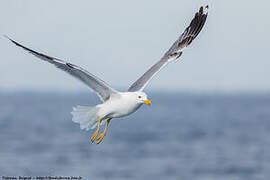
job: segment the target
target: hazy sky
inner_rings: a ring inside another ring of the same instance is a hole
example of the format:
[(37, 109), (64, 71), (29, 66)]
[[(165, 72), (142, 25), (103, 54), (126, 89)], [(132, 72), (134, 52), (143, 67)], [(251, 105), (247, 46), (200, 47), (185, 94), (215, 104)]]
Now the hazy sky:
[[(200, 6), (210, 4), (209, 16), (206, 25), (200, 35), (184, 53), (179, 62), (171, 64), (161, 71), (152, 81), (146, 90), (177, 90), (207, 91), (221, 91), (225, 92), (238, 91), (261, 91), (266, 92), (270, 91), (270, 67), (269, 50), (270, 14), (269, 10), (270, 0), (249, 1), (239, 0), (211, 0), (207, 1), (197, 0), (138, 0), (134, 1), (118, 0), (110, 1), (72, 0), (48, 0), (44, 1), (30, 0), (1, 0), (0, 13), (0, 34), (6, 34), (27, 46), (39, 51), (68, 61), (81, 66), (102, 79), (114, 87), (125, 90), (154, 63), (158, 60), (178, 37), (189, 23)], [(16, 47), (4, 38), (0, 38), (0, 88), (6, 90), (67, 90), (76, 91), (81, 90), (86, 91), (88, 87), (48, 63), (40, 61), (35, 57)]]

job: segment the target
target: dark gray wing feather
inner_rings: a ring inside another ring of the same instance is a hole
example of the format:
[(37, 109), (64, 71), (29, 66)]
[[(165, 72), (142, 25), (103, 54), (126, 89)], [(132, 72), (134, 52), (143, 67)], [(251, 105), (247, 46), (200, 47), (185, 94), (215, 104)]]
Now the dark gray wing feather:
[(195, 14), (195, 16), (188, 27), (185, 30), (181, 35), (164, 55), (161, 59), (161, 60), (156, 63), (135, 82), (134, 82), (128, 90), (129, 91), (133, 92), (134, 91), (142, 91), (149, 82), (157, 72), (158, 72), (166, 65), (170, 62), (175, 60), (179, 58), (182, 54), (184, 48), (191, 44), (191, 42), (195, 39), (202, 29), (206, 21), (207, 16), (208, 14), (207, 9), (208, 11), (208, 6), (204, 7), (200, 7), (199, 11)]
[(37, 57), (52, 64), (80, 80), (96, 92), (97, 92), (102, 101), (105, 101), (109, 99), (111, 94), (113, 94), (117, 93), (117, 91), (110, 87), (103, 81), (97, 77), (80, 67), (75, 65), (56, 58), (43, 54), (26, 47), (6, 36), (4, 37), (8, 38), (11, 42), (27, 51)]

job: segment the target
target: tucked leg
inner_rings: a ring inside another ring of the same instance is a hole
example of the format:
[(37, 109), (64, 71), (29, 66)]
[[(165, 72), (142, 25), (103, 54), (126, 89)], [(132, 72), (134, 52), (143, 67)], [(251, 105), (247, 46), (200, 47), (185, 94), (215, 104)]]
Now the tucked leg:
[(107, 130), (107, 128), (112, 118), (109, 118), (106, 122), (105, 129), (104, 130), (100, 135), (97, 140), (97, 144), (99, 144), (103, 139), (106, 134)]
[(103, 119), (104, 118), (102, 118), (98, 120), (97, 128), (95, 132), (91, 138), (91, 141), (94, 142), (98, 134), (100, 129), (100, 125)]

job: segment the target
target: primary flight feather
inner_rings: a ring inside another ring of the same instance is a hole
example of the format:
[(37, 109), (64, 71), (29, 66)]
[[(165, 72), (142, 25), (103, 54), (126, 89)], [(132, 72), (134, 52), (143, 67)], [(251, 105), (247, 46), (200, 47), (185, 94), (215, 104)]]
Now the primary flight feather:
[(103, 103), (92, 107), (86, 106), (78, 106), (73, 108), (72, 114), (73, 116), (72, 121), (80, 124), (80, 128), (88, 130), (97, 127), (95, 132), (91, 139), (92, 143), (95, 141), (99, 132), (102, 120), (106, 120), (105, 128), (98, 138), (96, 143), (100, 143), (106, 134), (108, 126), (112, 118), (117, 118), (129, 115), (134, 112), (144, 103), (151, 106), (151, 101), (147, 99), (147, 95), (142, 91), (157, 72), (158, 72), (170, 62), (176, 60), (182, 55), (184, 48), (191, 44), (191, 42), (195, 39), (202, 29), (206, 21), (208, 13), (208, 6), (205, 7), (201, 7), (189, 25), (181, 35), (159, 61), (155, 64), (136, 81), (131, 85), (127, 92), (119, 92), (111, 87), (102, 80), (80, 67), (65, 61), (44, 54), (33, 50), (21, 44), (6, 36), (11, 42), (27, 51), (37, 57), (52, 64), (75, 77), (87, 85), (98, 94)]

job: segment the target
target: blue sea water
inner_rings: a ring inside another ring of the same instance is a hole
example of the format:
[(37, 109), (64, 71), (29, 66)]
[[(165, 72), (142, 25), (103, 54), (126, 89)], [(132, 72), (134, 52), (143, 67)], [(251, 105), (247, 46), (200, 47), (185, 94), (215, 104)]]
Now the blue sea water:
[(108, 133), (100, 145), (90, 143), (90, 138), (93, 132), (81, 131), (78, 124), (72, 123), (70, 111), (74, 105), (93, 105), (99, 101), (94, 94), (74, 94), (40, 93), (0, 93), (0, 176), (79, 176), (87, 180), (122, 180), (126, 179), (137, 180), (141, 179), (154, 180), (174, 180), (178, 179), (193, 180), (270, 180), (270, 95), (209, 95), (177, 93), (157, 93), (149, 94), (153, 104), (152, 107), (143, 106), (134, 114), (128, 117), (113, 120), (109, 126)]

